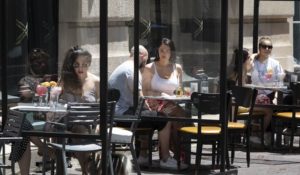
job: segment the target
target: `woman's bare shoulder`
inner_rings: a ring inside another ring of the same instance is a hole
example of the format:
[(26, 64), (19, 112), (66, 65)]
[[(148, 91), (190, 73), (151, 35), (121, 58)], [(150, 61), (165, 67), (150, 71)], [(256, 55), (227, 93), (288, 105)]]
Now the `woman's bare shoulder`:
[(182, 71), (182, 65), (181, 64), (177, 64), (176, 62), (176, 67), (177, 69), (181, 69)]
[(100, 80), (99, 76), (97, 76), (94, 74), (88, 72), (88, 78), (92, 80), (93, 81), (100, 81)]
[(177, 71), (181, 73), (182, 71), (182, 66), (180, 64), (176, 64), (176, 67)]
[(146, 64), (145, 67), (146, 68), (150, 69), (149, 68), (151, 69), (153, 66), (154, 62), (153, 62)]
[(144, 72), (146, 71), (147, 72), (152, 72), (153, 74), (154, 70), (154, 62), (150, 63), (149, 63), (145, 65)]

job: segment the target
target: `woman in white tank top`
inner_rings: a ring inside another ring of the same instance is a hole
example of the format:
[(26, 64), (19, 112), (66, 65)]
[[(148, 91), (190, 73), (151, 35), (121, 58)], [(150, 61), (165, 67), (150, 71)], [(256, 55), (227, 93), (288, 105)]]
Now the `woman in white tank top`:
[[(174, 95), (174, 91), (181, 85), (182, 81), (182, 69), (181, 65), (175, 63), (175, 48), (173, 42), (169, 39), (163, 38), (160, 45), (158, 49), (158, 57), (154, 61), (154, 62), (146, 65), (142, 77), (142, 88), (144, 96), (155, 96), (170, 95)], [(172, 158), (169, 153), (170, 145), (169, 141), (171, 137), (171, 144), (175, 147), (177, 135), (177, 128), (181, 127), (178, 122), (168, 122), (163, 130), (160, 131), (159, 136), (161, 153), (161, 157), (160, 166), (163, 168), (168, 168), (172, 169), (177, 167), (177, 161)], [(186, 115), (185, 111), (179, 106), (169, 101), (150, 100), (146, 102), (149, 106), (150, 110), (154, 110), (162, 113), (169, 116), (180, 117), (185, 117)], [(186, 168), (187, 165), (181, 165), (181, 169), (182, 167)]]

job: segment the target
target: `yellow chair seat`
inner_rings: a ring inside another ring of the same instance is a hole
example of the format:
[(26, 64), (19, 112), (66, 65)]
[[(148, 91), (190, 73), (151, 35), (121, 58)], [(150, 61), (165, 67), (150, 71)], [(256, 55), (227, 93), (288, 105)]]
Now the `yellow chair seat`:
[(243, 123), (235, 122), (228, 122), (228, 129), (245, 129), (246, 127), (247, 126)]
[(239, 106), (238, 109), (238, 113), (248, 113), (249, 112), (249, 108)]
[[(286, 118), (289, 119), (290, 118), (291, 120), (292, 116), (292, 112), (278, 112), (273, 115), (276, 117)], [(300, 112), (296, 112), (296, 116), (294, 116), (298, 119), (300, 119)]]
[[(260, 111), (253, 111), (252, 114), (252, 118), (255, 117), (265, 116), (264, 115), (264, 113)], [(240, 112), (239, 114), (238, 112), (238, 117), (248, 117), (249, 116), (249, 112)]]
[[(217, 126), (205, 126), (201, 127), (201, 134), (214, 135), (220, 134), (221, 132), (221, 128)], [(198, 127), (183, 127), (178, 130), (185, 133), (196, 134), (198, 133)]]

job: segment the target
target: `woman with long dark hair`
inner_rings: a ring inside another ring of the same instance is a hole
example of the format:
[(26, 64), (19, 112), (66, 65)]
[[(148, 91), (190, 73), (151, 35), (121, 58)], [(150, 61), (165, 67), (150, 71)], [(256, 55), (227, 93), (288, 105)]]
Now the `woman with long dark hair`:
[[(100, 79), (96, 76), (87, 71), (91, 64), (92, 56), (88, 51), (83, 49), (77, 46), (68, 50), (65, 57), (61, 72), (61, 78), (59, 84), (62, 88), (63, 94), (59, 97), (63, 100), (67, 102), (96, 102), (100, 99), (99, 97), (100, 93), (99, 91)], [(88, 174), (89, 170), (88, 169), (90, 161), (90, 153), (75, 153), (75, 156), (78, 160), (80, 164), (82, 170), (82, 174)], [(84, 125), (75, 125), (71, 127), (71, 132), (78, 133), (88, 133), (88, 128)], [(79, 143), (83, 141), (80, 139), (72, 139), (72, 143)]]
[[(175, 47), (173, 41), (167, 38), (163, 38), (158, 48), (158, 54), (153, 63), (147, 64), (143, 72), (142, 85), (143, 94), (146, 96), (170, 96), (174, 95), (174, 91), (180, 87), (182, 83), (182, 69), (181, 65), (175, 63), (176, 56), (175, 55)], [(177, 122), (168, 122), (164, 128), (159, 132), (160, 152), (161, 156), (160, 165), (162, 168), (173, 169), (177, 169), (177, 161), (171, 157), (169, 151), (173, 143), (173, 146), (177, 144), (177, 129), (181, 127), (181, 124)], [(157, 111), (161, 113), (169, 116), (182, 117), (187, 117), (185, 111), (181, 107), (170, 101), (166, 101), (148, 100), (147, 103), (150, 110)], [(187, 168), (187, 164), (181, 163), (181, 169)]]

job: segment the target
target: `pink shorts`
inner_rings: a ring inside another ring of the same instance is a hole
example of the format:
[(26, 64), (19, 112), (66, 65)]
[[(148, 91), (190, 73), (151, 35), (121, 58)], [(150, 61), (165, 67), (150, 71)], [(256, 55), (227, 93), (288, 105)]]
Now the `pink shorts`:
[(146, 102), (148, 104), (149, 108), (149, 110), (154, 111), (161, 112), (165, 114), (169, 114), (174, 110), (172, 109), (176, 108), (176, 104), (170, 101), (162, 100), (151, 99), (147, 99)]

